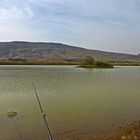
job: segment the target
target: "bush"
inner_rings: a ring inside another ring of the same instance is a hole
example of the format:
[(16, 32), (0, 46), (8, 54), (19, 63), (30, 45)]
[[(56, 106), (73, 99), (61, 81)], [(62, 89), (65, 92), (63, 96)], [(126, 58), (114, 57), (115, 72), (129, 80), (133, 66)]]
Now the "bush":
[(95, 67), (98, 68), (113, 68), (113, 65), (107, 62), (96, 61), (95, 63)]

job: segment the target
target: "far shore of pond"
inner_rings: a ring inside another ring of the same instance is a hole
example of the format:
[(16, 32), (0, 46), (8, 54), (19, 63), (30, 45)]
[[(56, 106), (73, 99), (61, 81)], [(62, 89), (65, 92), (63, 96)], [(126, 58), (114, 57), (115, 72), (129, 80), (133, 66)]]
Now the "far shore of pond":
[[(53, 62), (39, 61), (29, 61), (25, 62), (11, 61), (0, 61), (0, 65), (75, 65), (79, 66), (80, 64), (80, 62)], [(111, 62), (112, 65), (117, 66), (140, 66), (140, 62), (123, 62), (125, 63), (121, 62)], [(94, 68), (92, 65), (91, 68)]]

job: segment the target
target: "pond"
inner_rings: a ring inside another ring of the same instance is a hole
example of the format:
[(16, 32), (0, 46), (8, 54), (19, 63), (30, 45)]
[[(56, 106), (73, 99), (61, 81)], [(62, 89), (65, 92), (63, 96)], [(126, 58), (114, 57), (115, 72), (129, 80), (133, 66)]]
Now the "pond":
[[(0, 140), (17, 140), (21, 139), (28, 140), (47, 140), (47, 136), (42, 117), (35, 95), (32, 82), (34, 82), (43, 107), (47, 115), (49, 126), (55, 140), (89, 140), (99, 135), (102, 135), (110, 129), (126, 123), (140, 119), (140, 67), (116, 67), (113, 69), (91, 69), (75, 68), (75, 66), (12, 66), (0, 66)], [(17, 112), (16, 116), (8, 118), (7, 113), (12, 111)]]

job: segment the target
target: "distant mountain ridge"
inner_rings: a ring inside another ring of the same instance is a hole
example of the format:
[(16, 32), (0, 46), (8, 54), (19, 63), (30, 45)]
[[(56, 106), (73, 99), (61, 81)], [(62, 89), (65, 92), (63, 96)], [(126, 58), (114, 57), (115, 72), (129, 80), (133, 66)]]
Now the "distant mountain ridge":
[(74, 46), (58, 43), (54, 43), (36, 42), (29, 42), (15, 41), (13, 42), (0, 42), (0, 60), (23, 60), (21, 59), (28, 61), (40, 61), (59, 62), (78, 62), (80, 61), (87, 56), (92, 56), (96, 58), (94, 59), (109, 61), (127, 61), (140, 62), (140, 54), (136, 55), (119, 53), (109, 52), (102, 51), (96, 50), (91, 50)]

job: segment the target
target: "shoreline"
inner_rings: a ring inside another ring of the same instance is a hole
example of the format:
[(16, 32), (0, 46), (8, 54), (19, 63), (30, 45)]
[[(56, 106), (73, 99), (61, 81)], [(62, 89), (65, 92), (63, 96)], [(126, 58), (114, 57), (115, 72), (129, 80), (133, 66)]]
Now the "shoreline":
[[(0, 61), (0, 65), (75, 65), (79, 66), (80, 64), (80, 62), (54, 62), (40, 61), (29, 61), (25, 62), (19, 61)], [(126, 63), (119, 63), (115, 62), (117, 63), (111, 63), (112, 65), (117, 66), (140, 66), (140, 63), (134, 63), (136, 62), (132, 63), (134, 62)], [(84, 68), (96, 68), (93, 66), (89, 66), (91, 67), (87, 66), (89, 67), (84, 66)]]
[(102, 136), (98, 136), (93, 140), (140, 140), (140, 121), (135, 121), (130, 123), (129, 123), (125, 125), (120, 126), (116, 128), (110, 129), (109, 132), (108, 132)]

